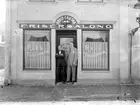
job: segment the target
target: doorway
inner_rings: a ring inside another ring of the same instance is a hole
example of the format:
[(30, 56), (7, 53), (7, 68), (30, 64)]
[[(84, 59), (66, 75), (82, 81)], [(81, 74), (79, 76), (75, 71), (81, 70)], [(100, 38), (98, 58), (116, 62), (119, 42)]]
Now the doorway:
[[(70, 41), (71, 42), (73, 42), (75, 48), (77, 48), (77, 31), (75, 30), (56, 30), (56, 52), (58, 52), (58, 46), (60, 45), (64, 46), (65, 51), (68, 49)], [(58, 73), (59, 73), (57, 69), (57, 57), (56, 59), (56, 71), (55, 75), (56, 79), (55, 77), (55, 83), (59, 82), (58, 81), (57, 78), (58, 80)], [(67, 75), (66, 71), (67, 67), (65, 67), (65, 78), (67, 77), (66, 73)], [(76, 82), (77, 80), (77, 69), (76, 71)]]

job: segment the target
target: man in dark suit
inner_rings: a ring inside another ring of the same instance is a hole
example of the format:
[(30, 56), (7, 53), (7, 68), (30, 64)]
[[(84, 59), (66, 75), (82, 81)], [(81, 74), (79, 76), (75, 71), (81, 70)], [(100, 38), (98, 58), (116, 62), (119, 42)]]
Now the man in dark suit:
[(65, 71), (66, 66), (65, 55), (65, 51), (63, 51), (62, 45), (61, 47), (59, 44), (58, 49), (56, 53), (56, 81), (59, 85), (59, 82), (61, 82), (65, 83), (66, 79), (66, 69)]

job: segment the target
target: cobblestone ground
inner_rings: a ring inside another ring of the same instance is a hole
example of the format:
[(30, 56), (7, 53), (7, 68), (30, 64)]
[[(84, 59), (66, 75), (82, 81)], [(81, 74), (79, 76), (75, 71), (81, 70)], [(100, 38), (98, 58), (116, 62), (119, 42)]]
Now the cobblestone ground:
[(69, 84), (69, 85), (50, 86), (49, 87), (41, 86), (29, 86), (13, 85), (5, 86), (7, 87), (0, 88), (0, 102), (22, 102), (34, 102), (53, 101), (90, 101), (99, 100), (97, 101), (106, 100), (115, 100), (113, 101), (120, 100), (139, 100), (140, 98), (140, 86), (138, 85), (89, 85), (84, 86), (82, 85), (74, 85)]

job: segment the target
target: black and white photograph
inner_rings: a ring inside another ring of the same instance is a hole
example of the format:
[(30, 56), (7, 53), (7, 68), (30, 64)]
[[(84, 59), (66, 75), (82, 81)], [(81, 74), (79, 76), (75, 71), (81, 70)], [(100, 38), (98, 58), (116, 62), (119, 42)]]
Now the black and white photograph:
[(92, 105), (140, 105), (140, 0), (0, 0), (0, 105), (65, 105), (69, 104)]

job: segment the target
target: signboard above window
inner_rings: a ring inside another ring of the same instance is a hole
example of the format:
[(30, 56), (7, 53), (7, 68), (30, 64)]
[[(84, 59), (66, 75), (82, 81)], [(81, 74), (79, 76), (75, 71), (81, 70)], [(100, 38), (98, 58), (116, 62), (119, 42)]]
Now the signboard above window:
[(110, 30), (108, 29), (113, 29), (113, 24), (78, 24), (78, 23), (74, 17), (67, 15), (62, 15), (64, 16), (60, 16), (55, 22), (56, 23), (48, 24), (43, 23), (45, 24), (39, 24), (27, 23), (19, 24), (19, 27), (23, 29), (50, 29), (55, 28), (53, 29), (57, 28), (55, 29), (59, 28), (63, 29), (65, 28), (70, 29), (74, 28), (72, 29), (105, 29)]
[(62, 25), (60, 24), (61, 25), (53, 24), (32, 24), (28, 23), (30, 24), (26, 23), (28, 24), (24, 23), (23, 24), (19, 24), (19, 28), (26, 29), (56, 29), (54, 28), (59, 29), (65, 29), (63, 28), (72, 29), (100, 29), (98, 30), (102, 29), (106, 30), (104, 29), (110, 30), (108, 29), (113, 29), (113, 24), (80, 24), (70, 25), (72, 24), (69, 25), (65, 24), (67, 25), (63, 24)]

